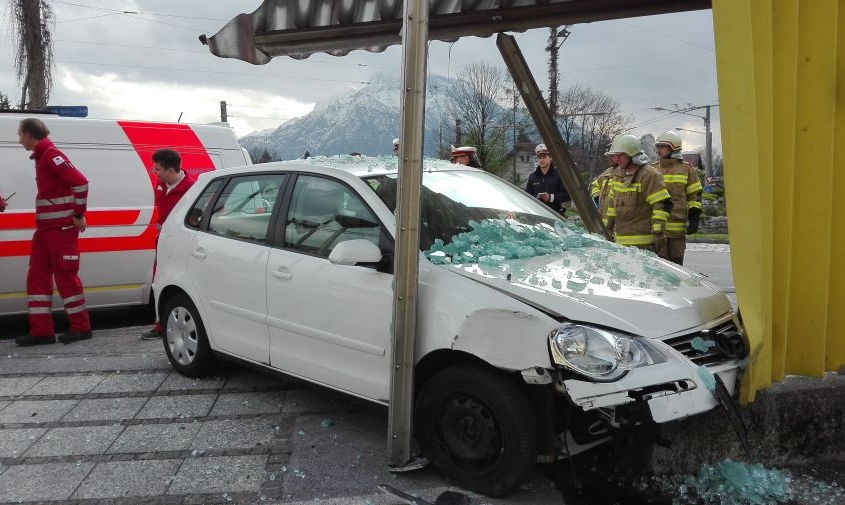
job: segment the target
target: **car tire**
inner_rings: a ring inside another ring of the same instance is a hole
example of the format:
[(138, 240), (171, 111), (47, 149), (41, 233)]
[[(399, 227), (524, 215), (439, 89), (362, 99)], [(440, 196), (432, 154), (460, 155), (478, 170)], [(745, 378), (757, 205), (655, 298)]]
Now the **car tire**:
[(217, 363), (208, 341), (204, 326), (195, 305), (186, 294), (177, 294), (169, 299), (165, 305), (161, 322), (164, 335), (163, 342), (166, 355), (174, 369), (183, 375), (194, 378), (204, 377), (214, 370)]
[(419, 394), (416, 405), (416, 430), (422, 451), (444, 474), (462, 487), (490, 496), (502, 496), (520, 484), (535, 466), (537, 455), (537, 441), (535, 416), (531, 403), (512, 378), (500, 371), (472, 364), (451, 365), (438, 373), (425, 383)]

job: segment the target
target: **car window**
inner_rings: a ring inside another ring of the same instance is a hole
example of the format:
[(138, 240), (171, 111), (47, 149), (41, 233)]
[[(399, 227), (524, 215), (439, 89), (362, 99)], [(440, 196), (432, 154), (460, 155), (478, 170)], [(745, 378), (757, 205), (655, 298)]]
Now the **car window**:
[(283, 174), (253, 174), (230, 178), (213, 207), (207, 231), (223, 236), (261, 243), (266, 242), (271, 220), (272, 211), (279, 193), (284, 178)]
[(202, 227), (203, 222), (203, 218), (208, 212), (207, 207), (219, 190), (223, 183), (223, 179), (218, 179), (211, 182), (197, 199), (189, 211), (186, 216), (185, 225), (191, 228), (198, 229)]
[(309, 176), (298, 176), (292, 195), (290, 208), (286, 222), (285, 237), (285, 247), (320, 256), (327, 257), (336, 245), (344, 241), (356, 239), (364, 239), (379, 245), (380, 225), (369, 209), (352, 189), (336, 181), (324, 178)]

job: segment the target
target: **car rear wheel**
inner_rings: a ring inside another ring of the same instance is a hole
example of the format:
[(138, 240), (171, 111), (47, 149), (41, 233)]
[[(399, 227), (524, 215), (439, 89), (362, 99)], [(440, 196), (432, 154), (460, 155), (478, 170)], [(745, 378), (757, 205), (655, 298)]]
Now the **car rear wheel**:
[(424, 454), (448, 477), (464, 488), (492, 496), (500, 496), (507, 493), (523, 481), (536, 463), (537, 443), (534, 413), (529, 401), (512, 378), (501, 372), (477, 365), (461, 364), (448, 367), (431, 378), (422, 388), (416, 404), (416, 430)]
[(216, 360), (211, 350), (202, 321), (194, 304), (187, 295), (179, 294), (169, 299), (164, 307), (162, 323), (164, 334), (164, 346), (166, 354), (172, 366), (183, 375), (195, 378), (207, 376), (215, 367)]

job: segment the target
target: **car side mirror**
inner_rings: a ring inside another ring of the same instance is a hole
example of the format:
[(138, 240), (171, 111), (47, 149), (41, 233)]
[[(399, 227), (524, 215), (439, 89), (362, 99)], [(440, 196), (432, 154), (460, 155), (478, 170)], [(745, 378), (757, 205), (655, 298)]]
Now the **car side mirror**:
[(356, 239), (341, 242), (334, 247), (328, 258), (332, 264), (341, 265), (372, 264), (378, 263), (382, 258), (382, 253), (378, 246), (367, 240), (361, 239)]

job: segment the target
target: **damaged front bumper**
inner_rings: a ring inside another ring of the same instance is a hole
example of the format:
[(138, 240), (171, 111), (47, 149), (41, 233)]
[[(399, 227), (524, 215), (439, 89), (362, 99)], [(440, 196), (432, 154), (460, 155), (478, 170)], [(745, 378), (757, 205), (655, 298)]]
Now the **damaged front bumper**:
[[(655, 347), (668, 358), (665, 362), (633, 369), (617, 381), (600, 383), (569, 376), (557, 375), (553, 381), (555, 390), (566, 397), (575, 405), (586, 411), (597, 409), (609, 409), (639, 401), (647, 402), (653, 420), (659, 424), (699, 414), (717, 407), (720, 403), (715, 393), (715, 376), (719, 377), (730, 395), (734, 394), (742, 359), (745, 355), (747, 345), (741, 325), (732, 314), (728, 314), (692, 332), (687, 332), (652, 341)], [(713, 343), (703, 347), (693, 342), (696, 338)]]

